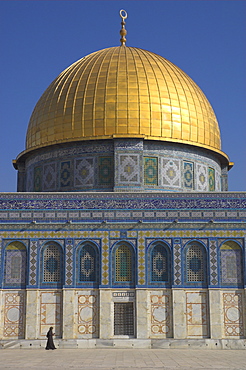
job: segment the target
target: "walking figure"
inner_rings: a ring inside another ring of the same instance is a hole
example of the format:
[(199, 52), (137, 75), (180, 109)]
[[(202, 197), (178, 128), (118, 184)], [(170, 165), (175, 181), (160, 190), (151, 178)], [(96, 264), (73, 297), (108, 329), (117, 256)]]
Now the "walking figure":
[(46, 336), (47, 338), (46, 350), (52, 349), (52, 350), (56, 349), (56, 348), (53, 341), (53, 336), (56, 334), (52, 332), (53, 328), (54, 327), (50, 327), (49, 331), (48, 331)]

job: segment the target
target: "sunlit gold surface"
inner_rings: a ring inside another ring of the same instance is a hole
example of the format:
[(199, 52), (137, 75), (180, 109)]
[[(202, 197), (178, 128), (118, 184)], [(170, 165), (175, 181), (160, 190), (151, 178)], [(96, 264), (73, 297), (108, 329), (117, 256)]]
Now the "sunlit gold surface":
[(219, 152), (221, 147), (219, 127), (212, 107), (201, 90), (185, 73), (172, 63), (160, 56), (138, 48), (119, 46), (97, 51), (77, 61), (60, 74), (51, 84), (41, 97), (36, 106), (31, 117), (26, 138), (26, 149), (29, 150), (54, 144), (80, 140), (118, 138), (136, 138), (140, 137), (152, 140), (160, 140), (190, 144), (210, 149)]

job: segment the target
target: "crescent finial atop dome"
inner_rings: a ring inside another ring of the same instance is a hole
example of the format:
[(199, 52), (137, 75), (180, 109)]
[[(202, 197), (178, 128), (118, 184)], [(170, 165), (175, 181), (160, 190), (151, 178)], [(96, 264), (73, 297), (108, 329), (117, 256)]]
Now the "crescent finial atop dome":
[(122, 20), (121, 25), (122, 25), (122, 29), (120, 30), (121, 40), (120, 38), (121, 43), (121, 47), (123, 45), (125, 45), (126, 41), (125, 35), (126, 37), (127, 32), (125, 28), (125, 20), (127, 17), (127, 13), (126, 11), (122, 9), (119, 13)]

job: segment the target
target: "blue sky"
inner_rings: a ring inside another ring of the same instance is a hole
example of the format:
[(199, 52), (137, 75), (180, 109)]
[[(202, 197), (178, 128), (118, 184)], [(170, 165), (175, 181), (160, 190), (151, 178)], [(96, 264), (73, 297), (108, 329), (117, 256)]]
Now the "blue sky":
[(7, 192), (16, 191), (16, 173), (11, 162), (25, 147), (25, 138), (28, 121), (36, 103), (46, 88), (59, 73), (75, 61), (94, 51), (119, 44), (120, 17), (119, 10), (124, 9), (128, 12), (127, 29), (127, 45), (142, 48), (157, 53), (173, 62), (182, 69), (201, 87), (215, 110), (220, 126), (222, 138), (222, 149), (235, 164), (229, 175), (229, 191), (246, 191), (246, 1), (201, 0), (137, 1), (85, 1), (80, 0), (74, 1), (0, 1), (0, 51), (1, 55), (0, 82), (0, 116), (1, 138), (0, 191)]

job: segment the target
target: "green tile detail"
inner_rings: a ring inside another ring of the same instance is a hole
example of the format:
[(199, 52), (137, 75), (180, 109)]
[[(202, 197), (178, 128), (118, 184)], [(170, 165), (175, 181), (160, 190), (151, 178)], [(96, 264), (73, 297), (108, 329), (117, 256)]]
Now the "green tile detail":
[(215, 191), (215, 170), (213, 168), (209, 168), (208, 170), (209, 178), (209, 191)]
[(158, 185), (158, 165), (157, 158), (153, 157), (144, 157), (144, 184), (147, 185)]
[(113, 185), (113, 157), (99, 157), (99, 184), (102, 185)]
[(42, 191), (42, 168), (39, 166), (34, 168), (34, 189), (32, 189), (36, 192)]
[(183, 183), (185, 188), (190, 189), (194, 189), (194, 166), (192, 162), (188, 162), (184, 161), (183, 164)]

